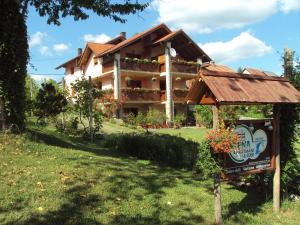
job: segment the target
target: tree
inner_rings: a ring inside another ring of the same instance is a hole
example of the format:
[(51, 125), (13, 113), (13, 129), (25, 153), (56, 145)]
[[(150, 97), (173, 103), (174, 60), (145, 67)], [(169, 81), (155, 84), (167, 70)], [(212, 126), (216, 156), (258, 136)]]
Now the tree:
[[(99, 130), (102, 125), (103, 116), (102, 113), (101, 109), (97, 108), (96, 102), (95, 99), (99, 98), (104, 94), (99, 89), (92, 86), (85, 76), (82, 76), (80, 79), (76, 80), (76, 82), (72, 84), (72, 87), (71, 87), (75, 94), (73, 98), (74, 102), (74, 108), (77, 113), (78, 113), (80, 122), (84, 128), (85, 131), (87, 131), (87, 126), (86, 128), (85, 120), (90, 121), (90, 104), (91, 104), (94, 110), (93, 111), (92, 116), (94, 128), (93, 132), (95, 132)], [(91, 97), (90, 94), (90, 90), (91, 92)]]
[(66, 111), (68, 102), (64, 95), (56, 89), (54, 85), (51, 83), (44, 83), (40, 86), (42, 86), (37, 95), (35, 104), (36, 110), (35, 114), (38, 116), (38, 120), (44, 119), (48, 117), (54, 117), (61, 113)]
[(27, 34), (25, 20), (26, 17), (20, 13), (21, 7), (19, 1), (13, 0), (2, 0), (0, 3), (0, 12), (1, 16), (0, 25), (0, 97), (1, 108), (0, 111), (3, 111), (5, 121), (8, 125), (13, 124), (17, 125), (20, 130), (24, 129), (24, 125), (25, 95), (25, 91), (24, 87), (25, 83), (27, 60), (28, 62), (28, 53)]
[[(297, 162), (296, 148), (295, 144), (298, 140), (299, 134), (300, 113), (300, 109), (299, 105), (286, 105), (280, 108), (280, 138), (281, 160), (282, 172), (281, 176), (281, 180), (283, 184), (283, 190), (286, 194), (293, 193), (293, 192), (299, 194), (300, 192), (300, 168), (298, 160)], [(294, 53), (286, 51), (284, 57), (283, 56), (285, 76), (289, 78), (290, 82), (300, 91), (300, 68), (293, 65), (293, 57)]]
[(141, 3), (137, 0), (127, 0), (121, 3), (115, 1), (113, 4), (110, 0), (55, 0), (51, 1), (47, 0), (1, 0), (0, 5), (1, 22), (0, 31), (0, 106), (0, 111), (3, 111), (5, 119), (8, 124), (14, 124), (18, 125), (20, 129), (24, 129), (25, 93), (25, 87), (26, 67), (28, 60), (27, 28), (25, 23), (28, 12), (28, 7), (30, 6), (36, 9), (40, 16), (48, 16), (47, 23), (50, 24), (60, 25), (60, 19), (71, 15), (76, 20), (83, 20), (88, 18), (88, 12), (91, 11), (102, 17), (107, 17), (122, 23), (126, 22), (125, 15), (134, 14), (143, 11), (150, 3)]
[(25, 99), (26, 111), (28, 112), (32, 112), (38, 91), (39, 91), (39, 87), (35, 80), (30, 76), (28, 74), (25, 79)]

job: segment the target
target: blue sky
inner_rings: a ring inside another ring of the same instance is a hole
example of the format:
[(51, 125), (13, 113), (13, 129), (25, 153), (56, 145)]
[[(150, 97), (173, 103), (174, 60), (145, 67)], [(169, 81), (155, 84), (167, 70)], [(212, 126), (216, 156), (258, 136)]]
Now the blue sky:
[(41, 18), (31, 7), (27, 21), (31, 60), (28, 69), (29, 74), (34, 74), (34, 78), (39, 79), (46, 77), (61, 80), (64, 69), (56, 70), (54, 68), (77, 54), (77, 47), (84, 47), (86, 41), (95, 41), (104, 42), (116, 36), (122, 31), (126, 31), (128, 37), (162, 22), (166, 23), (171, 29), (184, 29), (200, 47), (218, 63), (227, 65), (235, 69), (239, 67), (252, 67), (267, 70), (281, 75), (282, 71), (280, 58), (284, 48), (289, 47), (296, 52), (296, 57), (300, 56), (300, 32), (299, 28), (300, 14), (300, 0), (221, 0), (155, 0), (151, 6), (140, 14), (126, 17), (128, 21), (124, 24), (117, 23), (107, 18), (102, 18), (90, 12), (90, 18), (83, 21), (75, 21), (70, 17), (61, 20), (61, 26), (50, 25), (46, 24), (46, 18)]

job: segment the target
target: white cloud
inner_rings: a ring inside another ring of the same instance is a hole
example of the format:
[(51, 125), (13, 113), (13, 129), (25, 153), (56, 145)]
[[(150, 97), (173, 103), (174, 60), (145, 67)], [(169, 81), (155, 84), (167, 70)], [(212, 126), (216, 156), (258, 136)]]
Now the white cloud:
[(172, 27), (177, 28), (182, 28), (187, 31), (191, 31), (201, 33), (209, 33), (221, 29), (227, 29), (240, 28), (250, 24), (256, 23), (263, 20), (280, 11), (287, 12), (300, 9), (300, 1), (298, 0), (240, 0), (193, 0), (155, 0), (152, 7), (157, 10), (159, 14), (159, 21), (166, 23)]
[(44, 56), (51, 56), (52, 54), (48, 46), (41, 46), (39, 49), (40, 54)]
[(30, 37), (29, 42), (29, 47), (32, 47), (40, 45), (43, 43), (44, 39), (47, 35), (47, 34), (39, 31), (37, 32)]
[(295, 11), (300, 9), (300, 1), (298, 0), (280, 0), (281, 8), (281, 10), (285, 13), (289, 13), (291, 11)]
[(262, 41), (252, 35), (248, 32), (242, 32), (240, 35), (227, 42), (211, 42), (203, 44), (198, 45), (217, 63), (225, 63), (234, 62), (243, 59), (254, 57), (259, 57), (263, 56), (272, 52), (272, 47), (268, 46)]
[(69, 45), (62, 43), (58, 44), (54, 44), (53, 46), (53, 50), (56, 52), (60, 53), (68, 50), (69, 49)]
[(31, 73), (30, 77), (36, 81), (41, 82), (42, 82), (52, 79), (51, 76), (47, 75), (32, 75)]
[(96, 35), (90, 34), (85, 34), (83, 38), (85, 42), (89, 42), (104, 43), (112, 39), (111, 38), (111, 37), (103, 33), (101, 34)]

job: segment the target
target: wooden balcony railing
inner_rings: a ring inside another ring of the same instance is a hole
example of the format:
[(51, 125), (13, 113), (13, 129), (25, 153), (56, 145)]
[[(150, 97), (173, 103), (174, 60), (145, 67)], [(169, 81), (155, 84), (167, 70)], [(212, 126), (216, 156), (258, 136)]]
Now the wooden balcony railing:
[[(121, 59), (120, 62), (120, 68), (123, 70), (141, 71), (144, 72), (157, 72), (155, 73), (161, 72), (165, 72), (166, 68), (165, 63), (161, 64), (154, 63), (145, 61), (144, 63), (140, 61), (131, 61), (123, 59)], [(193, 63), (186, 63), (174, 61), (172, 61), (172, 72), (197, 74), (197, 67), (198, 66)], [(107, 72), (112, 71), (114, 66), (114, 62), (113, 61), (109, 61), (103, 64), (103, 73)]]
[[(136, 101), (141, 102), (155, 102), (166, 101), (166, 91), (162, 91), (157, 89), (153, 89), (135, 88), (134, 89), (128, 88), (123, 88), (125, 89), (121, 89), (121, 100), (124, 102), (128, 102), (128, 101), (132, 102)], [(173, 90), (173, 101), (178, 102), (184, 102), (186, 97), (188, 93), (188, 89), (177, 89)], [(113, 89), (108, 89), (110, 90), (104, 90), (102, 100), (108, 101), (113, 101), (114, 98)]]
[[(182, 102), (184, 102), (186, 97), (188, 93), (188, 90), (184, 89), (176, 89), (174, 90), (173, 91), (173, 101)], [(161, 91), (161, 101), (166, 101), (166, 91)]]
[(159, 102), (160, 100), (160, 90), (146, 89), (138, 89), (140, 88), (134, 89), (129, 89), (125, 88), (127, 89), (122, 89), (121, 93), (122, 97), (122, 101), (126, 102), (127, 101), (146, 101), (144, 102), (151, 101), (155, 101)]
[[(171, 68), (172, 72), (182, 73), (186, 73), (197, 74), (197, 65), (184, 63), (178, 62), (172, 62), (172, 66)], [(160, 72), (164, 72), (166, 71), (166, 67), (165, 64), (161, 64), (160, 67)]]
[(132, 61), (127, 61), (123, 59), (121, 59), (120, 63), (121, 69), (126, 70), (140, 71), (149, 72), (159, 72), (159, 64), (155, 63), (147, 62), (144, 63)]

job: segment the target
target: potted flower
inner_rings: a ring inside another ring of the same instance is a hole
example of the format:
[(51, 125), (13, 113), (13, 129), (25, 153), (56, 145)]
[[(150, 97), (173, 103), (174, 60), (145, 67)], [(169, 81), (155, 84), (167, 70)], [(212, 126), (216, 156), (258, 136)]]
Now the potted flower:
[(207, 140), (210, 147), (214, 154), (225, 153), (229, 153), (233, 151), (237, 150), (237, 146), (239, 138), (237, 134), (231, 129), (226, 129), (222, 127), (222, 128), (216, 130), (212, 130), (207, 133), (206, 140)]
[(152, 64), (158, 64), (158, 61), (156, 60), (152, 60)]

